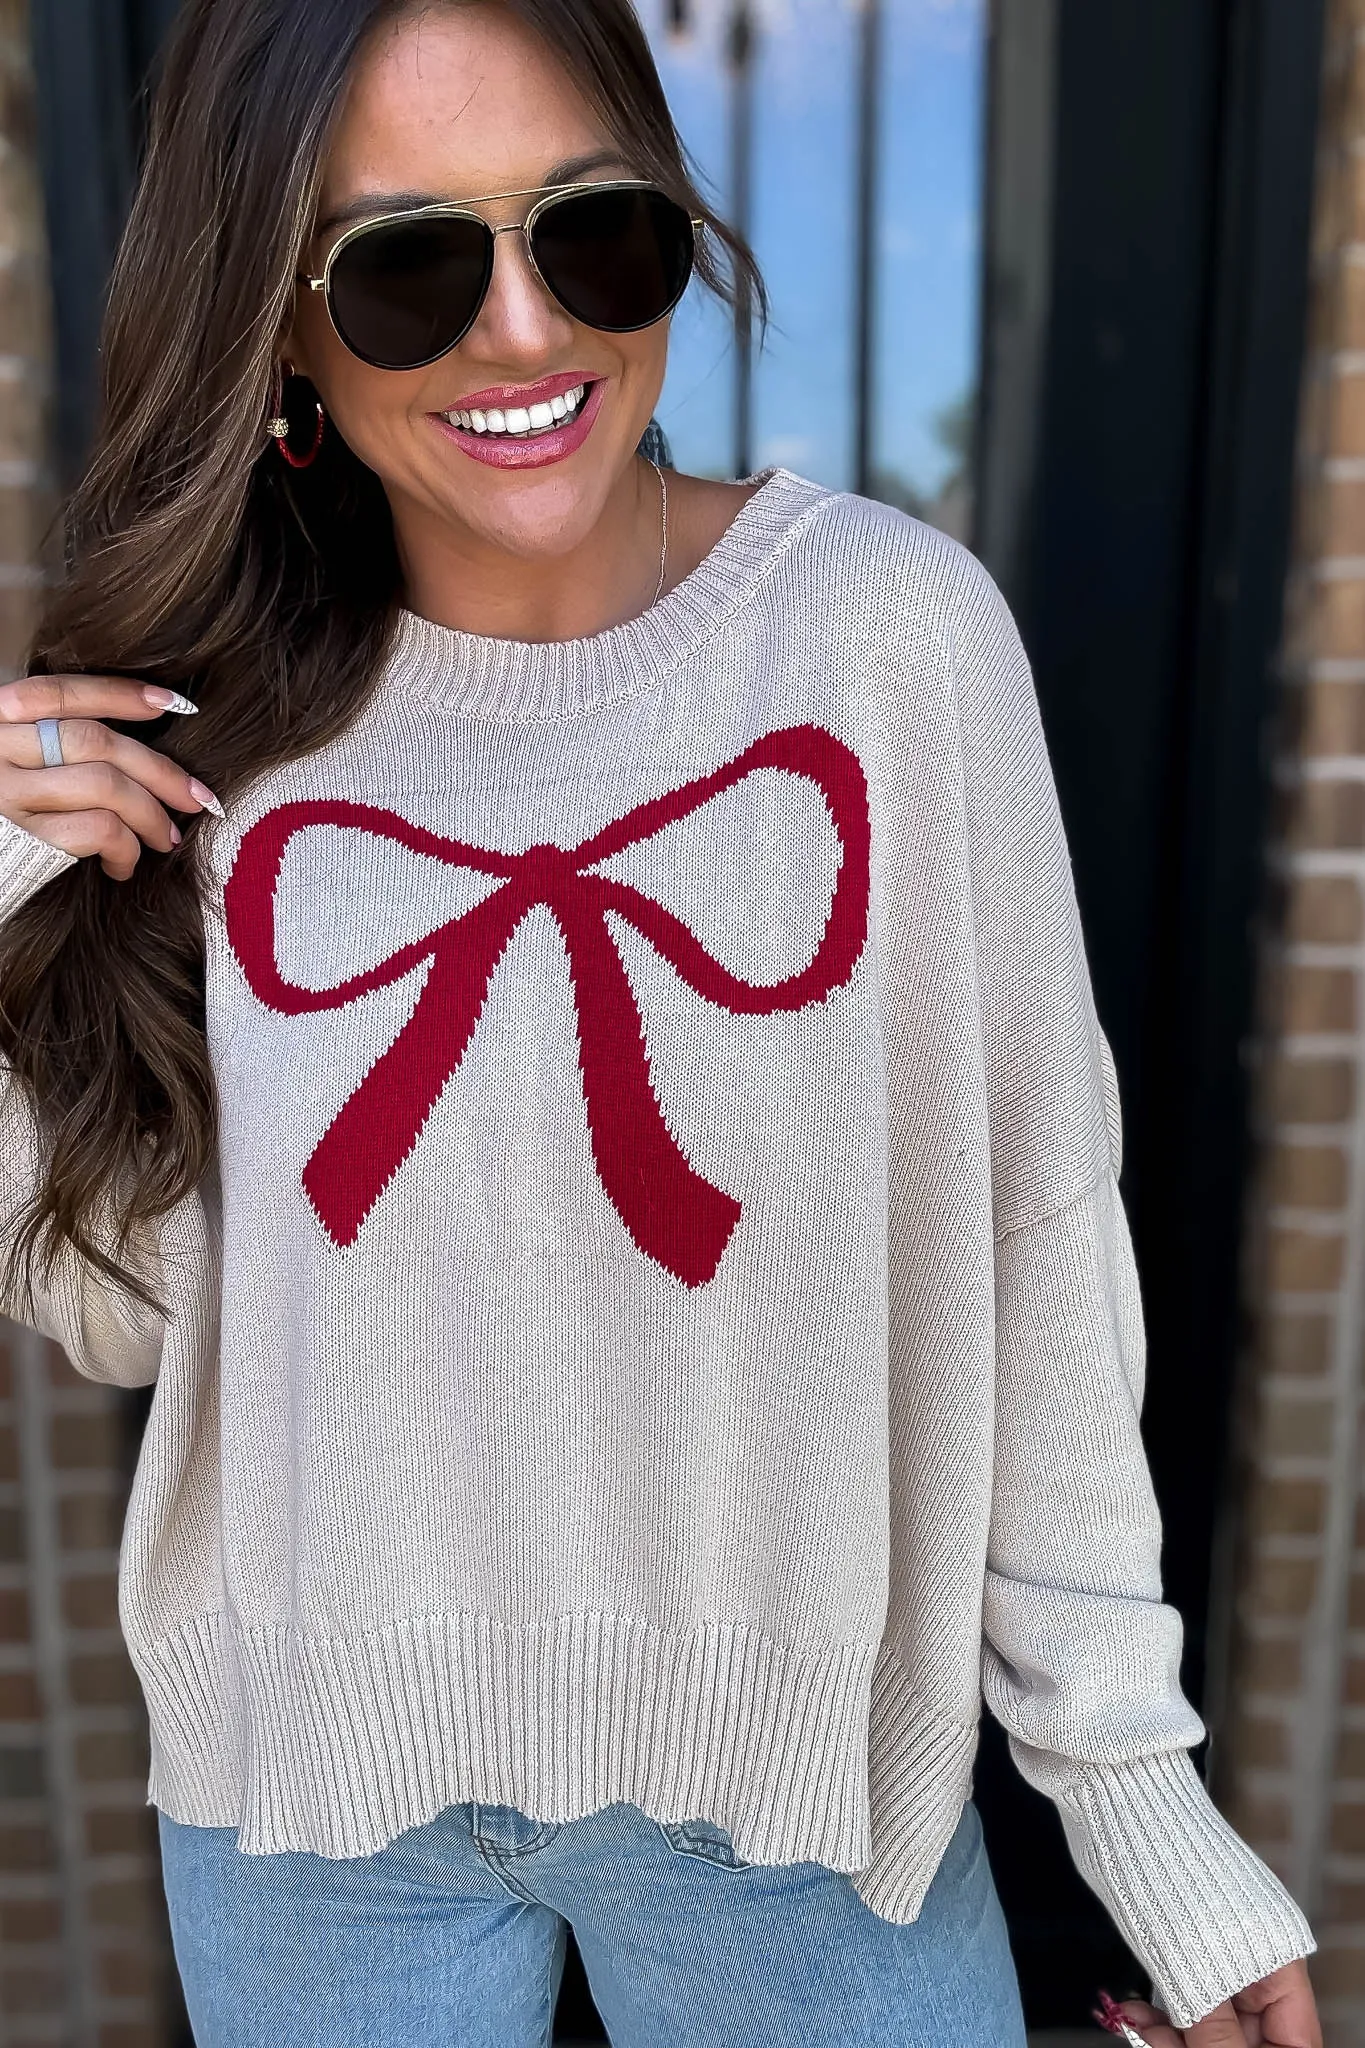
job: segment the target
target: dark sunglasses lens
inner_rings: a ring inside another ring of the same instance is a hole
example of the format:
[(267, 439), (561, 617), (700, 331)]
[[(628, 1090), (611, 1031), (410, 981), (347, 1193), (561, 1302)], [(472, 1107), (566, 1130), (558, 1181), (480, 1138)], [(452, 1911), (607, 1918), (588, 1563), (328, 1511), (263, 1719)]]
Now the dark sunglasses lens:
[(491, 275), (493, 243), (491, 232), (476, 220), (440, 217), (387, 224), (360, 234), (339, 253), (330, 273), (329, 305), (339, 334), (351, 350), (374, 367), (409, 370), (434, 360), (456, 344), (475, 318)]
[(585, 193), (552, 202), (538, 217), (531, 232), (532, 251), (544, 282), (576, 320), (605, 332), (629, 332), (649, 325), (665, 316), (680, 299), (690, 276), (694, 255), (693, 227), (685, 209), (659, 190), (628, 188)]

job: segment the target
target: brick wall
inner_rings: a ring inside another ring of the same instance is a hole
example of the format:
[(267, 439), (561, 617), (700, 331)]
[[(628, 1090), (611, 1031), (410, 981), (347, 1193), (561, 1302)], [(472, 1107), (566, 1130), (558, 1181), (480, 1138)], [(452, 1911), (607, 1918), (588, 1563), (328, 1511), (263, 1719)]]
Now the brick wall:
[[(117, 1550), (140, 1422), (138, 1399), (83, 1381), (54, 1346), (0, 1322), (0, 2048), (174, 2048), (182, 2025), (159, 1882), (154, 1812), (146, 1806), (146, 1730), (141, 1696), (119, 1632), (116, 1605)], [(25, 8), (0, 0), (0, 673), (13, 674), (21, 661), (39, 588), (38, 561), (53, 502), (44, 460), (48, 386), (46, 268), (41, 203), (32, 154), (32, 98)]]
[(136, 1437), (126, 1398), (78, 1377), (55, 1345), (2, 1325), (0, 1357), (0, 2041), (8, 2048), (173, 2048), (180, 2022), (158, 1875), (154, 1812), (145, 1803), (147, 1760), (144, 1709), (117, 1623), (117, 1549)]
[(1313, 1919), (1321, 1950), (1310, 1964), (1323, 2012), (1327, 2048), (1365, 2048), (1365, 1523), (1359, 1410), (1365, 1349), (1365, 0), (1331, 0), (1314, 232), (1311, 327), (1302, 403), (1297, 515), (1273, 770), (1275, 797), (1262, 935), (1259, 1024), (1251, 1051), (1257, 1166), (1249, 1192), (1245, 1237), (1246, 1338), (1236, 1410), (1222, 1676), (1212, 1704), (1211, 1787), (1232, 1820), (1283, 1877)]

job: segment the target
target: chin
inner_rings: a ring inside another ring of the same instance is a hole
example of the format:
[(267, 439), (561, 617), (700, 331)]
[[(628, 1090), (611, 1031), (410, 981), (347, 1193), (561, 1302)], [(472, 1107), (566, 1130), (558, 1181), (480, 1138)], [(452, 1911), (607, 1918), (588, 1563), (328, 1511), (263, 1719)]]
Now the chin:
[(568, 554), (588, 541), (604, 510), (611, 487), (605, 478), (598, 487), (576, 489), (565, 479), (553, 479), (543, 474), (532, 481), (531, 476), (510, 479), (495, 492), (481, 492), (477, 500), (449, 501), (447, 515), (490, 545), (521, 559), (552, 558)]

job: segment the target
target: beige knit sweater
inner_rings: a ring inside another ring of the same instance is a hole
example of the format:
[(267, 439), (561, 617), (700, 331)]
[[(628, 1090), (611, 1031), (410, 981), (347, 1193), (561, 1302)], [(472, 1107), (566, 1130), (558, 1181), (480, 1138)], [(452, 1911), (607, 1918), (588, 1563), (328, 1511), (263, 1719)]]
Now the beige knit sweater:
[[(458, 1800), (500, 1801), (560, 1822), (624, 1798), (658, 1818), (711, 1817), (753, 1863), (813, 1859), (847, 1874), (877, 1915), (913, 1921), (969, 1791), (983, 1689), (1025, 1777), (1055, 1799), (1074, 1855), (1181, 2026), (1314, 1943), (1295, 1902), (1214, 1809), (1186, 1752), (1204, 1730), (1180, 1688), (1181, 1619), (1160, 1597), (1160, 1527), (1138, 1425), (1145, 1365), (1141, 1307), (1122, 1201), (1116, 1076), (1095, 1013), (1066, 845), (1026, 659), (996, 588), (967, 552), (906, 516), (775, 470), (702, 565), (640, 619), (581, 640), (537, 645), (470, 636), (402, 613), (378, 690), (342, 738), (256, 782), (200, 834), (208, 885), (207, 1026), (222, 1108), (217, 1174), (159, 1230), (165, 1329), (69, 1264), (41, 1306), (41, 1325), (92, 1378), (156, 1386), (121, 1549), (120, 1616), (152, 1717), (151, 1800), (182, 1822), (239, 1826), (242, 1850), (361, 1857)], [(0, 823), (0, 917), (60, 873), (68, 857)], [(32, 1183), (35, 1134), (14, 1091), (3, 1099), (0, 1222)]]

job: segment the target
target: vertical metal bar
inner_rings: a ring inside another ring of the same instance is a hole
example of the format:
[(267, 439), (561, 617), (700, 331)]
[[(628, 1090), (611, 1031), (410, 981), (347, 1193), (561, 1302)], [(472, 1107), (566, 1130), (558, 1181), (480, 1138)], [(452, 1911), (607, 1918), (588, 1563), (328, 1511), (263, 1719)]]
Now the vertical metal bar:
[(858, 0), (860, 17), (857, 98), (857, 159), (855, 247), (856, 255), (854, 333), (854, 489), (863, 496), (870, 493), (873, 465), (876, 287), (876, 252), (879, 86), (882, 25), (882, 0)]
[[(752, 214), (753, 80), (756, 31), (753, 13), (746, 0), (734, 0), (726, 45), (731, 78), (730, 185), (732, 224), (743, 237), (750, 238)], [(747, 316), (740, 321), (736, 337), (734, 388), (733, 457), (735, 475), (742, 478), (753, 471), (752, 402), (752, 332)]]
[(985, 203), (972, 542), (1014, 609), (1028, 618), (1030, 603), (1028, 554), (1051, 323), (1055, 167), (1061, 0), (995, 0), (991, 9), (985, 150)]

